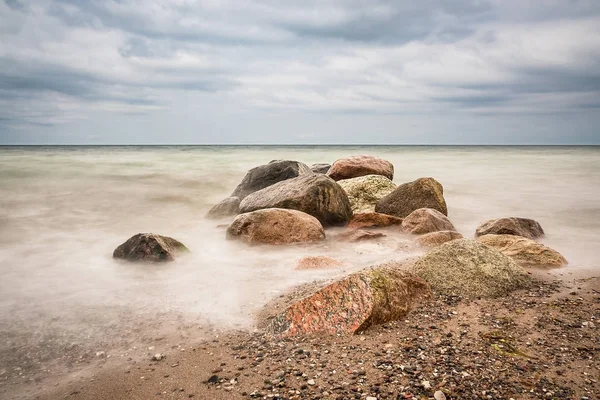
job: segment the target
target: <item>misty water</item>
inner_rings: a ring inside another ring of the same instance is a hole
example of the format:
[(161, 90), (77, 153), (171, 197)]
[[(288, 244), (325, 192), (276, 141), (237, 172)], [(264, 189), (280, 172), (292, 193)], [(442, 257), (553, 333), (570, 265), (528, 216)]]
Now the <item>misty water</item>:
[[(212, 326), (221, 329), (254, 329), (254, 313), (268, 301), (294, 285), (320, 279), (333, 278), (381, 261), (407, 258), (421, 251), (410, 246), (410, 237), (401, 234), (391, 235), (379, 243), (340, 245), (328, 240), (315, 246), (253, 247), (225, 240), (225, 230), (215, 221), (203, 219), (210, 206), (230, 194), (249, 168), (277, 159), (292, 159), (307, 163), (330, 162), (348, 155), (369, 154), (390, 160), (395, 166), (394, 182), (398, 184), (430, 175), (442, 183), (451, 221), (464, 236), (471, 237), (477, 225), (487, 219), (505, 216), (529, 217), (539, 221), (548, 235), (541, 241), (561, 252), (571, 264), (557, 272), (566, 275), (599, 271), (600, 262), (600, 147), (318, 147), (6, 147), (0, 149), (0, 329), (18, 342), (19, 335), (30, 337), (29, 343), (47, 340), (50, 335), (62, 342), (126, 340), (139, 334), (159, 334), (164, 327), (147, 321), (168, 321), (171, 327), (183, 324)], [(190, 247), (192, 253), (165, 265), (141, 265), (118, 262), (112, 259), (113, 249), (137, 232), (152, 232), (174, 237)], [(329, 270), (294, 270), (296, 261), (304, 255), (330, 255), (347, 263), (345, 268)], [(142, 333), (137, 322), (146, 321)]]

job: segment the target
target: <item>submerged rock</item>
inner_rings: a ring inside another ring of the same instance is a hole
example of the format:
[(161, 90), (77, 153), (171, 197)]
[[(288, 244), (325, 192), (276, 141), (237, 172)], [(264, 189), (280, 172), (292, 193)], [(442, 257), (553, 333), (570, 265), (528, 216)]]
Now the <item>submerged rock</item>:
[(478, 227), (475, 234), (476, 237), (491, 234), (504, 234), (520, 236), (532, 239), (544, 236), (544, 232), (541, 226), (537, 221), (530, 219), (515, 217), (509, 217), (505, 218), (493, 219), (485, 222)]
[(212, 207), (207, 213), (205, 217), (209, 219), (217, 219), (229, 216), (237, 215), (239, 213), (239, 209), (240, 199), (234, 195), (223, 200), (217, 204)]
[(284, 160), (274, 160), (267, 164), (258, 166), (248, 171), (246, 175), (231, 195), (233, 197), (238, 197), (241, 201), (250, 194), (279, 182), (289, 179), (297, 177), (304, 174), (312, 174), (312, 172), (306, 164), (296, 161)]
[(392, 226), (398, 226), (402, 224), (403, 220), (404, 219), (384, 214), (372, 212), (365, 213), (358, 213), (353, 215), (350, 221), (346, 227), (354, 229), (367, 228), (382, 228)]
[(512, 291), (526, 286), (530, 280), (526, 271), (507, 256), (475, 240), (469, 239), (458, 239), (443, 244), (435, 248), (421, 258), (412, 269), (415, 274), (426, 280), (434, 291), (444, 294), (451, 294), (472, 297), (497, 297), (506, 295)]
[(333, 258), (326, 256), (307, 256), (299, 260), (295, 268), (295, 269), (299, 270), (312, 269), (321, 269), (336, 268), (344, 266), (345, 264)]
[(402, 228), (404, 232), (415, 234), (422, 234), (439, 231), (455, 231), (456, 229), (447, 217), (439, 211), (428, 208), (422, 208), (414, 211), (405, 218), (402, 223)]
[(347, 242), (355, 242), (372, 240), (384, 237), (387, 235), (379, 232), (375, 232), (364, 230), (359, 229), (357, 230), (352, 230), (344, 232), (338, 235), (336, 239)]
[(315, 217), (325, 226), (334, 226), (345, 225), (353, 215), (348, 198), (343, 189), (334, 181), (325, 175), (319, 174), (307, 174), (277, 183), (247, 196), (240, 204), (240, 212), (244, 213), (267, 208), (282, 208), (300, 210)]
[(353, 212), (356, 213), (373, 212), (378, 201), (392, 192), (397, 186), (389, 179), (380, 175), (366, 175), (356, 178), (339, 180), (338, 183), (344, 190), (348, 196)]
[(499, 235), (490, 234), (481, 236), (477, 239), (482, 243), (499, 251), (503, 254), (509, 257), (522, 266), (535, 267), (560, 267), (566, 265), (568, 262), (559, 252), (544, 245), (527, 238), (519, 236), (505, 234)]
[(375, 209), (376, 212), (392, 215), (399, 217), (404, 218), (414, 211), (421, 208), (429, 208), (434, 209), (447, 216), (448, 214), (446, 203), (443, 194), (443, 187), (439, 182), (432, 178), (420, 178), (412, 182), (406, 183), (399, 186), (392, 192), (377, 202)]
[(315, 218), (301, 211), (275, 208), (270, 208), (238, 215), (232, 223), (227, 229), (227, 239), (240, 239), (248, 243), (255, 244), (268, 244), (277, 245), (295, 243), (308, 243), (318, 241), (325, 238), (325, 234), (321, 223)]
[(340, 159), (334, 162), (327, 174), (335, 181), (354, 178), (366, 175), (381, 175), (391, 180), (393, 179), (394, 171), (393, 164), (386, 160), (371, 156), (361, 155), (363, 156), (354, 156)]
[(312, 333), (341, 334), (352, 334), (361, 332), (371, 326), (403, 318), (419, 300), (429, 295), (429, 288), (426, 282), (405, 272), (390, 267), (377, 267), (350, 275), (319, 290), (315, 293), (291, 305), (287, 309), (272, 320), (269, 329), (273, 333), (290, 336)]
[(310, 168), (312, 172), (316, 173), (327, 174), (327, 173), (331, 167), (331, 164), (323, 163), (316, 163), (318, 164), (313, 164)]
[(458, 232), (454, 231), (438, 231), (429, 233), (416, 237), (416, 242), (420, 245), (424, 247), (434, 247), (450, 241), (463, 238), (463, 235)]
[(173, 238), (150, 233), (140, 233), (133, 236), (114, 250), (113, 255), (114, 258), (123, 259), (129, 261), (143, 261), (158, 262), (173, 261), (175, 257), (181, 253), (189, 251), (186, 246)]

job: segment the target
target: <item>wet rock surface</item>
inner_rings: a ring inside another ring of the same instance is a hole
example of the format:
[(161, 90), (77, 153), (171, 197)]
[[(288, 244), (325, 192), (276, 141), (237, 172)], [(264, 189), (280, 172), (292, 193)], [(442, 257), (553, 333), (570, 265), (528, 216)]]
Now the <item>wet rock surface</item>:
[(297, 161), (285, 160), (274, 160), (267, 164), (258, 166), (248, 171), (248, 172), (234, 191), (231, 196), (236, 197), (242, 200), (248, 195), (266, 187), (270, 186), (278, 182), (297, 177), (304, 174), (312, 173), (311, 169), (305, 164)]
[(429, 208), (434, 209), (447, 216), (448, 212), (445, 200), (443, 196), (443, 187), (439, 182), (432, 178), (420, 178), (414, 181), (400, 185), (391, 193), (383, 198), (376, 204), (375, 211), (378, 212), (404, 218), (414, 211), (421, 208)]
[(228, 228), (226, 234), (228, 239), (238, 239), (251, 244), (265, 244), (276, 245), (296, 243), (310, 243), (325, 239), (325, 234), (322, 226), (317, 219), (301, 211), (284, 209), (270, 208), (238, 215)]
[(478, 237), (478, 240), (484, 244), (493, 248), (499, 251), (512, 259), (521, 266), (530, 267), (560, 267), (568, 264), (567, 260), (557, 251), (546, 246), (524, 237), (512, 235), (495, 235), (489, 234)]
[(348, 196), (354, 213), (374, 212), (376, 203), (382, 198), (391, 193), (397, 186), (389, 179), (380, 175), (366, 175), (356, 178), (339, 180), (338, 183), (344, 190)]
[(394, 167), (392, 163), (380, 158), (372, 156), (360, 155), (362, 156), (354, 156), (340, 159), (334, 162), (331, 168), (328, 172), (329, 176), (336, 181), (344, 179), (349, 179), (367, 175), (380, 175), (392, 180), (394, 175)]
[(159, 262), (173, 261), (179, 254), (189, 251), (183, 244), (173, 238), (150, 233), (140, 233), (133, 236), (114, 250), (113, 254), (113, 258), (135, 262), (136, 261)]
[(240, 212), (244, 213), (267, 208), (282, 208), (299, 210), (315, 217), (326, 227), (333, 226), (346, 225), (352, 215), (351, 207), (347, 195), (337, 183), (325, 175), (312, 173), (280, 182), (256, 192), (246, 197), (240, 205)]
[(417, 235), (440, 231), (455, 231), (456, 229), (447, 217), (439, 211), (428, 208), (422, 208), (414, 211), (405, 218), (402, 223), (402, 230), (405, 232)]
[(475, 237), (490, 234), (505, 234), (525, 237), (531, 239), (535, 239), (544, 236), (544, 231), (541, 226), (537, 221), (531, 219), (515, 217), (509, 217), (507, 218), (502, 218), (489, 220), (481, 224), (476, 230)]

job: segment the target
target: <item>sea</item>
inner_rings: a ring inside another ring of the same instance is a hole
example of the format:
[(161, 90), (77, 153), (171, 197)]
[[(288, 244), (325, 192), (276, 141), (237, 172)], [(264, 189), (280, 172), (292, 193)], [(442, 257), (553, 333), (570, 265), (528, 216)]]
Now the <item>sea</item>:
[[(472, 146), (23, 146), (0, 147), (0, 332), (0, 354), (7, 355), (12, 350), (45, 344), (62, 348), (90, 343), (99, 349), (143, 335), (160, 335), (162, 330), (196, 326), (216, 329), (254, 330), (256, 313), (267, 303), (295, 285), (339, 277), (367, 266), (422, 254), (422, 250), (411, 246), (408, 235), (390, 235), (380, 242), (340, 245), (328, 240), (315, 246), (250, 246), (226, 239), (222, 222), (203, 218), (212, 205), (230, 195), (249, 169), (276, 159), (298, 160), (307, 164), (331, 162), (350, 155), (374, 155), (393, 162), (395, 169), (394, 182), (399, 184), (423, 177), (433, 177), (443, 185), (451, 221), (465, 237), (473, 237), (476, 227), (485, 220), (507, 216), (528, 217), (540, 222), (547, 234), (541, 241), (565, 255), (570, 265), (552, 273), (563, 277), (600, 274), (600, 147)], [(175, 237), (192, 251), (172, 263), (156, 265), (123, 263), (112, 259), (112, 251), (131, 236), (144, 231)], [(330, 255), (345, 263), (345, 267), (328, 270), (296, 270), (297, 260), (306, 255)]]

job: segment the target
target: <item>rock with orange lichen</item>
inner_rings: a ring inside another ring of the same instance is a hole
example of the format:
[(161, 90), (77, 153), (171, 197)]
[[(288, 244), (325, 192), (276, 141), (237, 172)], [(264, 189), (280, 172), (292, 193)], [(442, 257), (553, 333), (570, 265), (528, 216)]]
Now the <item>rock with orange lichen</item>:
[(344, 266), (343, 263), (333, 258), (325, 256), (308, 256), (303, 258), (299, 260), (295, 268), (295, 269), (299, 270), (312, 269), (320, 269), (335, 268)]
[(288, 336), (316, 333), (337, 334), (353, 334), (361, 332), (371, 326), (403, 318), (420, 299), (429, 296), (430, 292), (429, 286), (424, 280), (398, 269), (385, 266), (366, 270), (350, 275), (319, 290), (313, 294), (291, 305), (271, 321), (268, 330), (273, 333)]
[(404, 219), (384, 214), (372, 212), (368, 212), (366, 213), (360, 213), (354, 214), (347, 226), (349, 228), (355, 229), (366, 228), (379, 228), (393, 226), (398, 226), (402, 224), (403, 220)]

